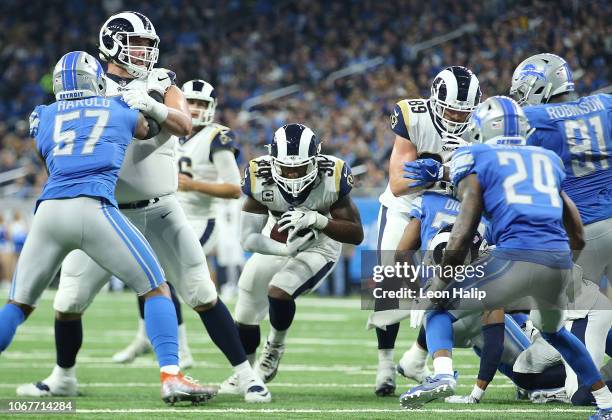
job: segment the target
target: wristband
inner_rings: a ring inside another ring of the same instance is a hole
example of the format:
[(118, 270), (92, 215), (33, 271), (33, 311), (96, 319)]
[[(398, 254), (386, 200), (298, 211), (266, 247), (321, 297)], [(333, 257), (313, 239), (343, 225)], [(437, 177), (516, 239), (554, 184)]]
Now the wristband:
[(319, 230), (323, 230), (328, 225), (329, 221), (330, 220), (326, 217), (317, 212), (316, 214), (316, 218), (315, 222), (312, 226), (316, 229)]

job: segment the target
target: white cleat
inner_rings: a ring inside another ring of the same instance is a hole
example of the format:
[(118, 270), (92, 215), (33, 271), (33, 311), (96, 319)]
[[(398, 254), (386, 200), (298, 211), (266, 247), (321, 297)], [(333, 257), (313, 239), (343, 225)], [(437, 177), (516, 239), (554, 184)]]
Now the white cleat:
[(237, 374), (233, 374), (220, 385), (219, 390), (219, 394), (238, 395), (244, 394), (244, 401), (250, 403), (266, 403), (271, 402), (271, 394), (262, 380), (253, 375), (250, 379), (246, 377), (244, 385), (240, 380)]
[(51, 376), (42, 381), (35, 383), (31, 383), (20, 385), (16, 390), (16, 395), (22, 397), (53, 397), (58, 396), (69, 397), (78, 396), (78, 387), (76, 378), (68, 377), (58, 378)]
[(148, 339), (140, 336), (137, 336), (132, 343), (131, 343), (124, 349), (114, 354), (112, 358), (113, 362), (118, 363), (129, 363), (133, 362), (136, 358), (144, 354), (149, 353), (152, 349), (151, 345)]
[(237, 374), (233, 374), (228, 378), (220, 385), (218, 393), (221, 394), (235, 395), (239, 395), (243, 393), (239, 386), (239, 383)]
[(285, 350), (285, 344), (277, 344), (267, 341), (259, 359), (255, 367), (255, 373), (266, 383), (270, 382), (277, 374), (279, 364)]
[(395, 367), (392, 361), (384, 362), (378, 364), (376, 379), (375, 390), (375, 395), (382, 397), (387, 396), (394, 395), (396, 389), (395, 372)]
[(565, 391), (565, 387), (560, 387), (560, 388), (536, 390), (529, 392), (529, 398), (533, 403), (538, 404), (542, 404), (554, 402), (555, 403), (571, 403)]
[(425, 361), (414, 360), (407, 350), (397, 364), (397, 372), (401, 375), (408, 379), (411, 379), (419, 383), (423, 383), (427, 377), (432, 375), (432, 373)]

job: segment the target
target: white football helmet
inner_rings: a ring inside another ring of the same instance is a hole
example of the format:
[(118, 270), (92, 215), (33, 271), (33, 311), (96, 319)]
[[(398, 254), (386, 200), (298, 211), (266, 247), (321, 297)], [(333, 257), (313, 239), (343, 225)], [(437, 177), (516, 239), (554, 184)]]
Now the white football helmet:
[(185, 98), (189, 101), (191, 100), (200, 101), (207, 106), (204, 108), (190, 105), (190, 109), (192, 116), (192, 123), (194, 127), (205, 126), (213, 122), (217, 103), (217, 96), (213, 86), (209, 83), (203, 80), (195, 79), (197, 80), (191, 80), (183, 84), (182, 88)]
[[(146, 77), (157, 62), (159, 53), (159, 38), (150, 20), (142, 14), (137, 12), (126, 11), (111, 16), (103, 25), (99, 34), (99, 46), (100, 58), (105, 61), (114, 63), (122, 67), (131, 75), (137, 78)], [(135, 38), (148, 40), (149, 45), (139, 45), (134, 43)]]
[[(444, 135), (459, 136), (466, 130), (469, 118), (474, 110), (480, 102), (481, 94), (478, 78), (467, 68), (460, 66), (451, 66), (440, 72), (434, 79), (431, 88), (431, 93), (430, 102), (434, 115), (434, 124)], [(457, 114), (458, 118), (449, 118), (447, 110)]]
[(317, 158), (321, 147), (320, 143), (313, 131), (304, 125), (293, 123), (279, 128), (275, 133), (270, 149), (271, 162), (272, 166), (271, 170), (272, 178), (281, 189), (295, 197), (308, 188), (317, 178), (318, 170)]
[(573, 76), (567, 62), (562, 58), (556, 55), (547, 53), (531, 56), (518, 65), (513, 74), (512, 83), (510, 90), (510, 96), (517, 101), (519, 105), (536, 105), (548, 102), (552, 96), (568, 92), (574, 91), (574, 87)]

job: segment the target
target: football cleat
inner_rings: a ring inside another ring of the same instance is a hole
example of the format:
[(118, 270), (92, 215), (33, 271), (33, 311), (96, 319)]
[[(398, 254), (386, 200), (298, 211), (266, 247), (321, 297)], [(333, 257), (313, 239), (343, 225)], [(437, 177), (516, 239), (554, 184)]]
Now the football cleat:
[(551, 402), (566, 403), (571, 403), (565, 391), (564, 386), (559, 388), (549, 389), (534, 390), (529, 393), (529, 399), (534, 403), (539, 404), (543, 404)]
[(250, 403), (267, 403), (271, 401), (271, 394), (261, 379), (252, 373), (252, 377), (248, 377), (243, 380), (245, 383), (241, 382), (237, 374), (233, 374), (220, 385), (219, 392), (221, 394), (226, 394), (235, 395), (244, 394), (244, 401)]
[(451, 395), (453, 396), (446, 397), (444, 400), (446, 403), (457, 404), (477, 404), (481, 401), (477, 399), (471, 395)]
[(53, 397), (57, 396), (70, 397), (78, 395), (77, 382), (76, 378), (68, 377), (56, 378), (53, 375), (39, 382), (20, 385), (16, 390), (17, 396), (24, 397)]
[(234, 373), (221, 384), (219, 388), (219, 394), (223, 394), (236, 395), (243, 393), (239, 386), (238, 375)]
[(589, 420), (612, 420), (612, 408), (607, 408), (609, 409), (600, 409), (594, 414), (589, 417)]
[(189, 401), (194, 405), (204, 402), (214, 397), (217, 393), (217, 389), (213, 387), (206, 387), (201, 385), (191, 377), (185, 376), (181, 373), (174, 375), (162, 372), (161, 377), (162, 386), (161, 387), (161, 394), (162, 400), (168, 404), (173, 405), (178, 402), (183, 401)]
[(135, 339), (124, 349), (114, 354), (112, 358), (113, 362), (118, 363), (130, 363), (134, 361), (137, 357), (150, 352), (152, 349), (151, 345), (148, 339), (139, 335), (137, 335)]
[(406, 351), (398, 363), (396, 369), (399, 374), (408, 379), (411, 379), (419, 383), (423, 383), (427, 377), (431, 375), (432, 373), (425, 361), (422, 362), (411, 359), (410, 356), (409, 351)]
[(441, 374), (433, 376), (427, 378), (423, 384), (414, 387), (400, 396), (400, 405), (405, 408), (410, 409), (416, 409), (420, 408), (425, 404), (437, 399), (449, 397), (454, 395), (456, 385), (457, 373), (456, 371), (454, 375), (446, 374)]
[(285, 349), (285, 344), (277, 344), (267, 341), (260, 357), (255, 367), (255, 373), (266, 383), (270, 382), (277, 374), (279, 364)]
[(378, 364), (377, 371), (375, 389), (375, 394), (380, 397), (394, 395), (396, 389), (395, 374), (395, 370), (392, 360), (387, 362), (383, 362)]

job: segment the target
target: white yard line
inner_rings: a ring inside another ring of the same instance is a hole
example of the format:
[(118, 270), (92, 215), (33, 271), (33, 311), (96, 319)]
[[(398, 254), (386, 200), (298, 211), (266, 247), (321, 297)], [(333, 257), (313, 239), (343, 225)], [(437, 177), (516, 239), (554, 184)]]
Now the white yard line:
[[(300, 413), (307, 414), (311, 413), (315, 414), (320, 413), (399, 413), (408, 411), (402, 409), (377, 409), (373, 408), (357, 409), (242, 409), (236, 408), (214, 409), (196, 409), (192, 408), (178, 409), (76, 409), (77, 413), (87, 414), (104, 413), (125, 413), (144, 414), (148, 413), (152, 414), (157, 413), (217, 413), (221, 414), (226, 413), (259, 413), (263, 414), (286, 413)], [(541, 413), (545, 412), (552, 413), (588, 413), (594, 411), (587, 409), (561, 408), (543, 409), (508, 409), (504, 408), (503, 413)], [(416, 413), (420, 412), (437, 413), (455, 413), (459, 412), (472, 413), (499, 413), (499, 409), (488, 409), (480, 408), (478, 409), (427, 409), (413, 410), (409, 411)]]

